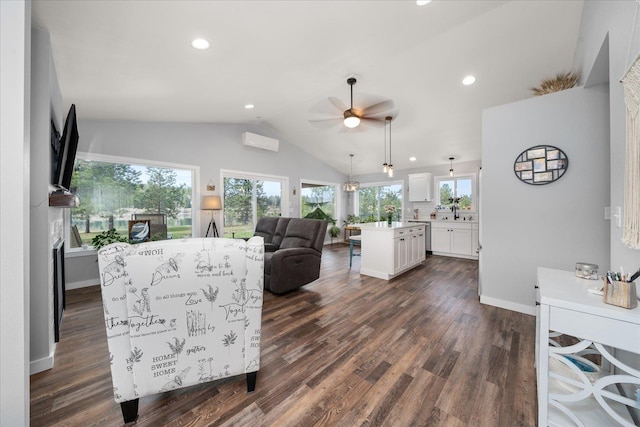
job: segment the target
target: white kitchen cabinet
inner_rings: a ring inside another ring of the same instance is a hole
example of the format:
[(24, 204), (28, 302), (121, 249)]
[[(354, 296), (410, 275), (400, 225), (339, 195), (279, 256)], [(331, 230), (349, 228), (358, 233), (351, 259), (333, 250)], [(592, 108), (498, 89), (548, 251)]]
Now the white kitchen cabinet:
[(433, 188), (432, 177), (431, 173), (421, 173), (417, 174), (408, 174), (409, 186), (409, 201), (413, 202), (432, 201)]
[(473, 241), (473, 225), (478, 225), (470, 222), (436, 221), (431, 223), (431, 248), (434, 254), (441, 255), (455, 256), (476, 259), (477, 255)]
[(425, 260), (425, 224), (420, 224), (395, 222), (389, 227), (386, 222), (361, 224), (361, 274), (388, 280), (418, 265)]

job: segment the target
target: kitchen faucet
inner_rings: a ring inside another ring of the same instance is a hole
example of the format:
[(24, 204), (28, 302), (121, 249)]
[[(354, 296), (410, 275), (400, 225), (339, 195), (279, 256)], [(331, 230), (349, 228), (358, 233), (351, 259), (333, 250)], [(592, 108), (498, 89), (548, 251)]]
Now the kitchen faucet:
[(458, 204), (460, 200), (460, 198), (458, 197), (454, 198), (452, 196), (449, 200), (451, 204), (451, 209), (454, 215), (454, 220), (457, 220), (459, 217), (458, 213), (457, 215)]

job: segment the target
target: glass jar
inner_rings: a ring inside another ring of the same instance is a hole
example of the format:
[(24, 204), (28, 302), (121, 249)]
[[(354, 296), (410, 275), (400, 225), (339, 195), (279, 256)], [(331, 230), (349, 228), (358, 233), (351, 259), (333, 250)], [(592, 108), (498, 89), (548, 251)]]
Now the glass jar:
[(598, 280), (598, 265), (594, 264), (581, 262), (577, 262), (575, 268), (575, 276), (581, 278), (591, 280)]

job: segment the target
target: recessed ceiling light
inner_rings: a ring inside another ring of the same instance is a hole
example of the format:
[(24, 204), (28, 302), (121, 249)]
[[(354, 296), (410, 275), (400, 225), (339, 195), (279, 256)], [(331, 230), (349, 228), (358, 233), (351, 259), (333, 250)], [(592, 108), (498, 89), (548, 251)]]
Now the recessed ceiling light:
[(467, 75), (462, 81), (463, 85), (470, 85), (476, 82), (476, 77), (471, 75)]
[(196, 49), (202, 50), (206, 50), (210, 47), (210, 43), (206, 40), (201, 38), (196, 38), (198, 39), (194, 39), (191, 43), (191, 46)]
[(417, 6), (424, 6), (430, 3), (432, 1), (430, 0), (417, 0), (416, 2)]
[(247, 104), (243, 107), (246, 109), (253, 109), (255, 106), (252, 104)]
[(412, 162), (416, 161), (416, 157), (413, 157), (413, 156), (408, 159)]

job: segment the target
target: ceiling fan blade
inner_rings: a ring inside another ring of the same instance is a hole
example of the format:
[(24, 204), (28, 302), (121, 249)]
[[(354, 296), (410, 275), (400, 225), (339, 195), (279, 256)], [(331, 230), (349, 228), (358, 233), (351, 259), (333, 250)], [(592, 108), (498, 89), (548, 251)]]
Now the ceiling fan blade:
[(330, 103), (336, 107), (340, 112), (341, 113), (342, 113), (349, 108), (339, 99), (335, 97), (329, 97), (328, 99)]
[(332, 118), (330, 119), (319, 119), (309, 120), (309, 123), (316, 127), (323, 129), (326, 129), (340, 125), (342, 125), (344, 119), (340, 118)]
[(361, 125), (357, 127), (362, 127), (364, 124), (364, 127), (376, 127), (381, 128), (385, 126), (385, 122), (384, 118), (380, 118), (362, 117), (361, 120)]
[(362, 110), (362, 116), (372, 116), (386, 112), (393, 109), (395, 104), (393, 100), (386, 100), (377, 103), (366, 108)]

